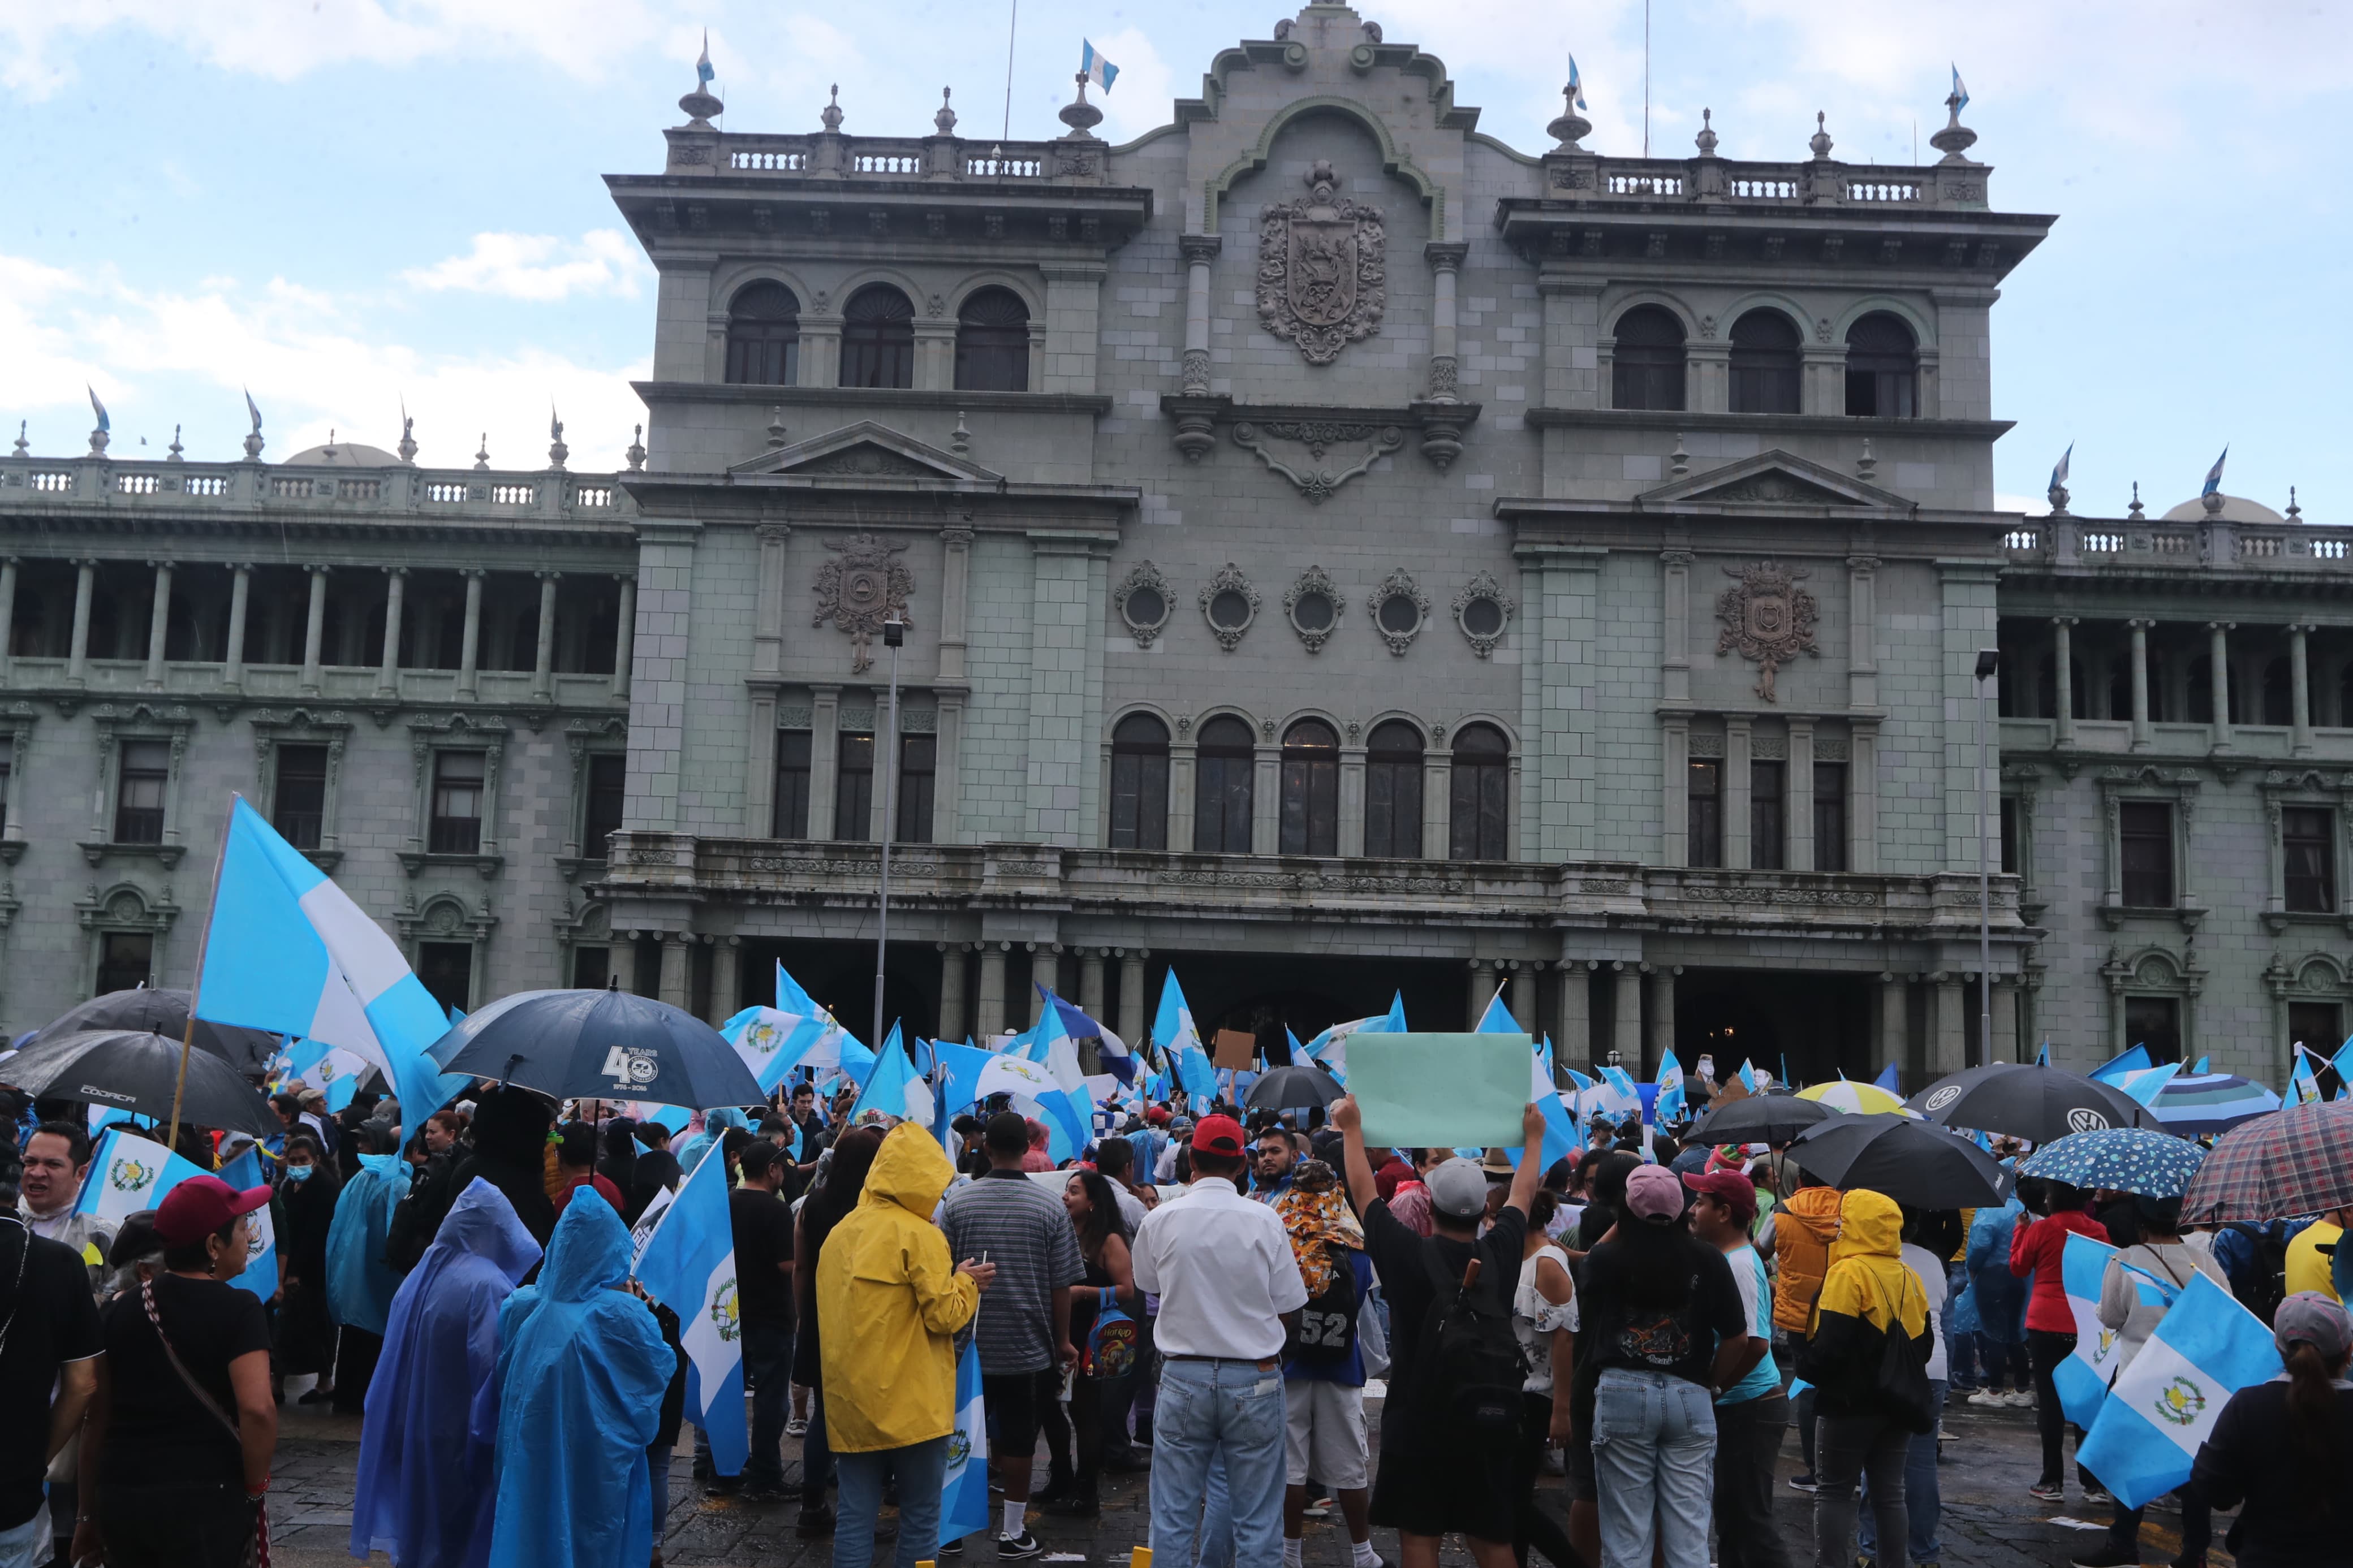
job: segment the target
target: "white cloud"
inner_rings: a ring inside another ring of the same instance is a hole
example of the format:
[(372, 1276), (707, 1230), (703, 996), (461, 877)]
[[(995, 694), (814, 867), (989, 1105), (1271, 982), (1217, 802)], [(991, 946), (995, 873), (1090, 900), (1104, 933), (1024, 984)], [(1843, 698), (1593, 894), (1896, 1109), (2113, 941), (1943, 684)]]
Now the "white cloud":
[(537, 302), (560, 300), (578, 295), (638, 298), (641, 279), (653, 270), (628, 236), (613, 228), (586, 231), (576, 243), (557, 237), (491, 232), (475, 234), (470, 253), (401, 273), (401, 279), (412, 287), (427, 291), (461, 290)]
[[(1095, 133), (1115, 143), (1128, 141), (1167, 123), (1174, 97), (1174, 76), (1145, 32), (1130, 26), (1117, 32), (1090, 37), (1099, 53), (1120, 68), (1112, 92), (1105, 93), (1090, 87), (1089, 100), (1103, 110), (1105, 119)], [(1065, 102), (1075, 97), (1075, 85), (1065, 79)]]

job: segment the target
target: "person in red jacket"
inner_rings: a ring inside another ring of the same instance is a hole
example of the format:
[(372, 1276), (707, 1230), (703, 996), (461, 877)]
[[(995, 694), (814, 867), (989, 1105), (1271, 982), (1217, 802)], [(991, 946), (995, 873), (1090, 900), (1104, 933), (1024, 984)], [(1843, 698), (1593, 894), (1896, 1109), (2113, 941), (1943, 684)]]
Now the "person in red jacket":
[[(2064, 1497), (2063, 1454), (2064, 1419), (2055, 1388), (2054, 1371), (2074, 1350), (2077, 1341), (2075, 1320), (2065, 1292), (2062, 1258), (2068, 1234), (2076, 1233), (2107, 1246), (2111, 1240), (2105, 1228), (2088, 1211), (2088, 1195), (2064, 1183), (2044, 1182), (2037, 1193), (2022, 1183), (2021, 1195), (2037, 1218), (2014, 1227), (2010, 1262), (2013, 1275), (2033, 1279), (2024, 1321), (2034, 1382), (2042, 1455), (2040, 1479), (2029, 1489), (2034, 1498), (2056, 1502)], [(2077, 1473), (2088, 1501), (2106, 1501), (2106, 1494), (2080, 1465)]]

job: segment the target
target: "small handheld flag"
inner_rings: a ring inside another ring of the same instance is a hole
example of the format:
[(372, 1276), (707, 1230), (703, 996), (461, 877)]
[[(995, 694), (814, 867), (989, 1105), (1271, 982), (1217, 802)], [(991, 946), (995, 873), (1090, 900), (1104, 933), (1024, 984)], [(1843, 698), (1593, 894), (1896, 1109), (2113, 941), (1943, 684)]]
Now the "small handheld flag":
[(697, 81), (707, 87), (714, 79), (715, 74), (709, 52), (707, 27), (703, 34), (702, 52), (696, 64)]
[(2227, 445), (2208, 473), (2201, 489), (2201, 497), (2219, 494), (2228, 454)]
[(987, 1482), (987, 1442), (979, 1356), (976, 1342), (966, 1342), (959, 1360), (955, 1394), (956, 1431), (950, 1436), (938, 1534), (943, 1541), (959, 1542), (966, 1536), (990, 1528), (992, 1509)]
[(1588, 105), (1582, 91), (1580, 72), (1573, 54), (1569, 56), (1569, 75), (1566, 90), (1577, 110), (1585, 110)]
[(681, 1324), (681, 1344), (689, 1360), (686, 1402), (687, 1418), (703, 1429), (712, 1448), (712, 1468), (721, 1476), (740, 1475), (749, 1452), (741, 1335), (742, 1317), (724, 1160), (703, 1160), (681, 1184), (637, 1257), (633, 1270), (647, 1293), (679, 1315)]
[(1120, 69), (1096, 51), (1091, 42), (1082, 39), (1082, 77), (1099, 85), (1106, 92), (1111, 91)]
[(2078, 1455), (2126, 1508), (2138, 1508), (2189, 1479), (2195, 1458), (2235, 1391), (2274, 1376), (2281, 1363), (2268, 1328), (2209, 1276), (2195, 1273), (2129, 1366), (2117, 1375), (2112, 1389), (2080, 1443)]
[(1963, 81), (1958, 73), (1957, 64), (1953, 64), (1951, 72), (1952, 89), (1948, 101), (1955, 115), (1967, 107), (1971, 100)]

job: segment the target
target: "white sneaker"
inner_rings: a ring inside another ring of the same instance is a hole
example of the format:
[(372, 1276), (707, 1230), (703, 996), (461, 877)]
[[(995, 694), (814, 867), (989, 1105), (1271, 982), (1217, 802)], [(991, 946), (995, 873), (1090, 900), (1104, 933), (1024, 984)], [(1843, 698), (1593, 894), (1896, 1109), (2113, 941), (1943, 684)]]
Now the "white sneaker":
[(2010, 1403), (2009, 1396), (2003, 1393), (1989, 1389), (1978, 1391), (1968, 1395), (1967, 1403), (1976, 1407), (1999, 1408), (2009, 1407)]
[(2036, 1402), (2035, 1395), (2030, 1391), (2020, 1390), (2012, 1393), (2005, 1396), (2009, 1405), (2016, 1408), (2034, 1408)]

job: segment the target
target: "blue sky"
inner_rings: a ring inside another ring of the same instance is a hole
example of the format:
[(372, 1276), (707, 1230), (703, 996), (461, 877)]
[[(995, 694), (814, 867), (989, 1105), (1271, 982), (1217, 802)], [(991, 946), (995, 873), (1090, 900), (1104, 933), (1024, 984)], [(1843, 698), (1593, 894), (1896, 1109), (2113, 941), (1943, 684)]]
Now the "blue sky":
[[(562, 411), (575, 468), (617, 465), (641, 411), (625, 382), (648, 363), (653, 280), (607, 200), (602, 174), (654, 171), (706, 26), (732, 130), (808, 130), (836, 81), (851, 133), (922, 134), (948, 83), (967, 134), (994, 134), (1007, 112), (1008, 6), (897, 0), (851, 9), (784, 0), (122, 0), (0, 3), (0, 143), (9, 147), (10, 199), (0, 211), (0, 417), (28, 420), (36, 452), (80, 450), (90, 426), (85, 381), (109, 402), (118, 452), (159, 454), (178, 423), (192, 458), (235, 456), (250, 386), (278, 458), (335, 430), (390, 447), (405, 398), (427, 463), (470, 463), (479, 439), (500, 466), (543, 463), (551, 403)], [(2034, 510), (2058, 450), (2074, 441), (2074, 510), (2120, 513), (2137, 478), (2154, 510), (2189, 496), (2226, 441), (2229, 489), (2283, 508), (2293, 483), (2314, 521), (2343, 521), (2353, 493), (2329, 457), (2348, 337), (2342, 307), (2347, 196), (2331, 163), (2353, 104), (2353, 5), (2021, 0), (1900, 4), (1840, 0), (1651, 0), (1650, 133), (1654, 153), (1681, 156), (1708, 106), (1728, 157), (1799, 158), (1821, 109), (1842, 156), (1904, 162), (1941, 120), (1948, 61), (1958, 61), (1999, 205), (2060, 216), (2051, 239), (2011, 277), (1996, 312), (1996, 413), (2019, 424), (1998, 447), (2000, 490)], [(1538, 151), (1574, 49), (1604, 153), (1642, 150), (1642, 0), (1406, 0), (1363, 13), (1442, 58), (1488, 134)], [(1012, 48), (1011, 135), (1055, 135), (1083, 35), (1124, 69), (1103, 132), (1124, 140), (1162, 122), (1222, 46), (1270, 35), (1282, 5), (1027, 3)]]

